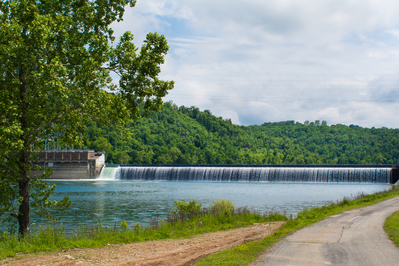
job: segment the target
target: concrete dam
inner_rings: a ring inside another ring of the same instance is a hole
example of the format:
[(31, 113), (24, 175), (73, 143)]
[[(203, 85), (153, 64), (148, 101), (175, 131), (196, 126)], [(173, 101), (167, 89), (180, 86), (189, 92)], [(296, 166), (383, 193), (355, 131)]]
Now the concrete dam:
[(399, 178), (399, 170), (391, 165), (164, 165), (160, 166), (148, 165), (120, 165), (120, 167), (113, 169), (114, 179), (127, 180), (192, 181), (213, 181), (236, 182), (324, 182), (347, 183), (396, 183)]
[[(347, 183), (388, 183), (395, 184), (399, 179), (399, 167), (390, 165), (109, 165), (105, 165), (104, 160), (104, 152), (97, 152), (90, 150), (49, 150), (40, 153), (38, 164), (47, 168), (51, 168), (53, 172), (52, 179), (85, 179), (120, 180), (152, 180), (175, 181), (207, 181), (240, 182), (324, 182)], [(31, 173), (40, 175), (39, 171)]]

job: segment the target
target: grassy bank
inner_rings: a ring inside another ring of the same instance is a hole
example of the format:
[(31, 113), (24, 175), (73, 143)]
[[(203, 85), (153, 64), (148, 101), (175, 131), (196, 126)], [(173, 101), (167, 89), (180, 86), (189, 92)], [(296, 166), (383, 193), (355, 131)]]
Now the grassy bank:
[(283, 221), (288, 219), (283, 215), (274, 213), (270, 213), (266, 215), (252, 212), (245, 208), (235, 208), (230, 201), (220, 200), (210, 204), (209, 208), (204, 209), (201, 204), (194, 200), (188, 202), (184, 201), (175, 201), (175, 205), (176, 209), (164, 220), (153, 218), (150, 223), (150, 226), (144, 227), (139, 224), (130, 225), (124, 221), (117, 225), (105, 227), (100, 225), (87, 227), (83, 226), (72, 231), (68, 230), (68, 232), (61, 227), (55, 228), (50, 227), (35, 232), (31, 232), (29, 236), (20, 240), (17, 235), (9, 235), (3, 231), (0, 236), (0, 259), (13, 256), (23, 253), (32, 253), (42, 251), (52, 251), (64, 249), (101, 247), (111, 244), (120, 244), (152, 240), (186, 237), (202, 233), (224, 230), (252, 225), (254, 223), (262, 223), (272, 221)]
[(390, 238), (396, 245), (399, 249), (399, 211), (394, 213), (389, 217), (387, 218), (384, 224), (384, 229)]
[[(248, 265), (262, 253), (266, 249), (271, 247), (280, 240), (298, 230), (317, 222), (330, 216), (348, 210), (368, 206), (393, 197), (399, 196), (399, 189), (393, 187), (393, 189), (388, 191), (375, 193), (368, 195), (360, 195), (352, 200), (345, 198), (341, 201), (330, 205), (316, 208), (307, 209), (299, 213), (295, 219), (290, 220), (272, 235), (266, 237), (262, 240), (247, 243), (228, 250), (213, 254), (201, 260), (195, 264), (195, 266), (216, 265)], [(399, 214), (392, 217), (392, 223), (394, 224), (392, 234), (396, 234), (396, 241), (399, 241), (398, 233), (399, 231)]]

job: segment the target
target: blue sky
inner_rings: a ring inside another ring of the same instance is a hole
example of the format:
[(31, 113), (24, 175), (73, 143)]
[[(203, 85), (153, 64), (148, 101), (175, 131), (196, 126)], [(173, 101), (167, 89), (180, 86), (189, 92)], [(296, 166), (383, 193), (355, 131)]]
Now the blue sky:
[(354, 124), (366, 127), (399, 128), (399, 32), (399, 1), (378, 0), (331, 0), (327, 1), (311, 0), (287, 0), (271, 1), (253, 0), (219, 1), (167, 0), (138, 0), (135, 8), (127, 8), (123, 22), (113, 24), (116, 36), (121, 35), (125, 31), (131, 31), (135, 36), (135, 43), (140, 47), (148, 32), (157, 32), (166, 36), (170, 49), (162, 69), (161, 79), (176, 81), (175, 87), (165, 99), (174, 101), (177, 105), (196, 106), (202, 110), (208, 109), (217, 116), (231, 119), (235, 124), (247, 125), (289, 120), (304, 121), (325, 120), (330, 124)]

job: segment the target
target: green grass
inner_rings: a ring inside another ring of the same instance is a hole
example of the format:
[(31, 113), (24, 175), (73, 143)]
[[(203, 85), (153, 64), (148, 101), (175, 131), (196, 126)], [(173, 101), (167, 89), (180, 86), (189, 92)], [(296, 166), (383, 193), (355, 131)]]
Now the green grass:
[[(61, 227), (56, 228), (50, 227), (30, 233), (28, 237), (20, 240), (17, 235), (10, 235), (4, 232), (0, 234), (0, 259), (17, 255), (15, 254), (32, 253), (43, 251), (52, 251), (64, 249), (101, 247), (111, 244), (120, 244), (144, 241), (188, 237), (198, 234), (248, 226), (257, 223), (288, 220), (286, 216), (276, 213), (272, 213), (268, 215), (262, 215), (258, 213), (254, 213), (245, 208), (236, 208), (226, 209), (226, 202), (220, 201), (221, 208), (205, 209), (194, 208), (195, 212), (189, 211), (185, 213), (176, 211), (163, 221), (155, 218), (151, 220), (150, 226), (144, 227), (139, 224), (129, 226), (125, 220), (118, 225), (105, 227), (100, 225), (88, 227), (84, 226), (68, 232)], [(175, 202), (175, 205), (178, 209), (184, 206), (184, 202)]]
[[(341, 201), (330, 205), (316, 208), (307, 209), (299, 213), (295, 219), (290, 220), (272, 235), (266, 237), (262, 240), (247, 243), (227, 250), (212, 254), (202, 259), (195, 264), (195, 266), (216, 265), (248, 265), (267, 249), (271, 247), (284, 238), (296, 231), (326, 218), (332, 215), (340, 213), (347, 210), (368, 206), (376, 203), (399, 195), (399, 190), (393, 186), (393, 189), (384, 192), (380, 192), (368, 195), (360, 195), (352, 200), (345, 198)], [(396, 238), (399, 242), (398, 234), (399, 226), (399, 214), (396, 217)]]
[(390, 238), (396, 245), (399, 249), (399, 211), (394, 213), (389, 217), (387, 218), (384, 224), (384, 229)]

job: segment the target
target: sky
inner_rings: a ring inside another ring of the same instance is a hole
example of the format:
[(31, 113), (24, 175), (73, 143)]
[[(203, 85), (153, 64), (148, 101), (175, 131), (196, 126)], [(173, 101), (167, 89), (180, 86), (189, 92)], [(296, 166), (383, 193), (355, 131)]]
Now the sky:
[(123, 22), (112, 24), (116, 37), (130, 30), (135, 36), (135, 44), (140, 47), (148, 32), (157, 32), (165, 36), (170, 47), (159, 78), (175, 81), (175, 87), (165, 99), (180, 105), (198, 107), (202, 110), (209, 109), (215, 116), (231, 119), (234, 124), (251, 125), (290, 120), (298, 122), (324, 120), (330, 125), (336, 124), (357, 125), (364, 127), (378, 127), (399, 128), (399, 0), (276, 0), (272, 1), (256, 0), (211, 0), (139, 0), (134, 8), (127, 7)]

